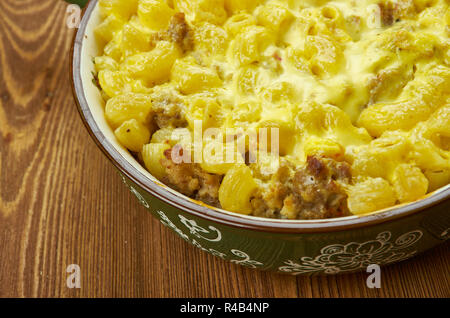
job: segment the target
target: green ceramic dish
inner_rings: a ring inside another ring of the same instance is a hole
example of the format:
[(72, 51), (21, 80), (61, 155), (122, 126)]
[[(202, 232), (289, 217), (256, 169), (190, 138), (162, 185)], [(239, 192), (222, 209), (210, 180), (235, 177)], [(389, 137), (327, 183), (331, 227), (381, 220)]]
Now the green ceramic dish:
[(205, 251), (230, 262), (254, 268), (294, 274), (333, 274), (361, 270), (372, 264), (384, 265), (407, 259), (446, 241), (450, 236), (450, 186), (443, 188), (424, 199), (410, 204), (395, 207), (365, 216), (356, 216), (314, 221), (303, 221), (273, 220), (239, 215), (201, 205), (163, 185), (146, 171), (116, 140), (112, 131), (104, 120), (103, 108), (104, 104), (99, 91), (92, 81), (92, 73), (95, 69), (91, 59), (99, 53), (93, 34), (93, 29), (100, 21), (97, 5), (97, 1), (91, 0), (85, 10), (81, 25), (74, 40), (72, 67), (73, 90), (80, 114), (93, 139), (117, 169), (126, 186), (148, 210), (166, 226), (172, 229), (183, 239)]

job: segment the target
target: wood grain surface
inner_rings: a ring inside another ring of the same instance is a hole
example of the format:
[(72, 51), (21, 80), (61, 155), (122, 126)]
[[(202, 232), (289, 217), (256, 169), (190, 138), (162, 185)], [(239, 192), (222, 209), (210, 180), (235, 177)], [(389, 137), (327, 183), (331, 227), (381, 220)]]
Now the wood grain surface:
[[(449, 244), (443, 245), (411, 260), (382, 269), (382, 289), (367, 289), (366, 284), (367, 273), (311, 278), (278, 275), (239, 267), (208, 255), (185, 242), (160, 224), (143, 208), (126, 188), (112, 166), (97, 148), (85, 129), (76, 110), (71, 91), (69, 77), (69, 53), (74, 30), (66, 28), (66, 4), (58, 0), (0, 0), (0, 297), (450, 297), (450, 255)], [(79, 264), (81, 271), (81, 289), (69, 289), (66, 285), (68, 274), (65, 269), (71, 264)]]

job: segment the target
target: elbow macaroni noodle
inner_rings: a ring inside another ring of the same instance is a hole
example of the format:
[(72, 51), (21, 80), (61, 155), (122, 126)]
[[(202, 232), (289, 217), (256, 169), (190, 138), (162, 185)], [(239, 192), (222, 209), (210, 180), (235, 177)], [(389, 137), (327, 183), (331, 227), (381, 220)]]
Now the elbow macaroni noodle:
[[(170, 149), (178, 149), (188, 160), (196, 151), (195, 145), (213, 155), (227, 153), (228, 159), (199, 162), (202, 172), (220, 176), (218, 199), (222, 208), (239, 213), (258, 215), (252, 200), (257, 192), (269, 203), (284, 173), (292, 175), (312, 157), (331, 159), (351, 166), (351, 181), (340, 185), (345, 189), (346, 203), (351, 214), (362, 214), (417, 200), (450, 183), (450, 13), (448, 0), (174, 0), (99, 0), (103, 20), (95, 31), (97, 39), (104, 47), (104, 54), (95, 58), (99, 84), (106, 102), (105, 115), (120, 143), (138, 156), (146, 167), (156, 178), (164, 180), (168, 172), (162, 162)], [(293, 196), (283, 195), (283, 201), (267, 205), (278, 212), (275, 217), (298, 218)], [(213, 127), (216, 132), (193, 141), (195, 130), (200, 127), (201, 132)], [(275, 132), (279, 141), (278, 150), (270, 142), (263, 145), (263, 137), (274, 138)], [(232, 147), (241, 137), (242, 147)], [(253, 156), (256, 161), (252, 162), (245, 156)]]

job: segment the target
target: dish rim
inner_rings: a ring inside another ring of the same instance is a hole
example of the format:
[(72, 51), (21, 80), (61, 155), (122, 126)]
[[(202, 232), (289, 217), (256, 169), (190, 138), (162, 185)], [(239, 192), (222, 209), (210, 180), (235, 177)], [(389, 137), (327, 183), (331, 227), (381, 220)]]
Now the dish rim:
[(90, 135), (96, 144), (119, 171), (128, 178), (151, 195), (177, 209), (194, 216), (224, 225), (245, 229), (266, 232), (303, 234), (310, 233), (322, 233), (340, 231), (365, 227), (392, 221), (420, 213), (425, 213), (432, 207), (450, 199), (450, 184), (444, 187), (422, 199), (405, 205), (391, 207), (385, 210), (370, 213), (366, 215), (316, 220), (281, 220), (248, 216), (230, 212), (198, 204), (181, 195), (173, 193), (155, 182), (140, 172), (132, 163), (125, 159), (107, 139), (98, 125), (91, 111), (87, 98), (83, 89), (83, 82), (81, 73), (82, 51), (86, 28), (92, 13), (98, 1), (90, 0), (83, 11), (83, 15), (78, 29), (75, 33), (73, 38), (70, 56), (70, 72), (72, 91), (79, 114)]

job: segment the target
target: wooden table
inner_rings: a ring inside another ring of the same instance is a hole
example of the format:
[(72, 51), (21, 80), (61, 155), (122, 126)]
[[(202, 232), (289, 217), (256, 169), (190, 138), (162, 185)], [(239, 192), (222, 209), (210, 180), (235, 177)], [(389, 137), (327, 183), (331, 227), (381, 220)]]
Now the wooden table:
[[(206, 254), (182, 240), (155, 220), (126, 189), (115, 170), (94, 144), (80, 120), (73, 101), (69, 78), (69, 53), (73, 31), (65, 26), (66, 4), (56, 0), (0, 0), (0, 297), (268, 297), (450, 297), (450, 261), (449, 244), (443, 245), (412, 260), (382, 269), (382, 289), (367, 289), (366, 284), (367, 274), (307, 278), (280, 275), (252, 270), (230, 264)], [(65, 271), (70, 264), (79, 264), (81, 272), (81, 289), (69, 289), (65, 283), (69, 274)]]

